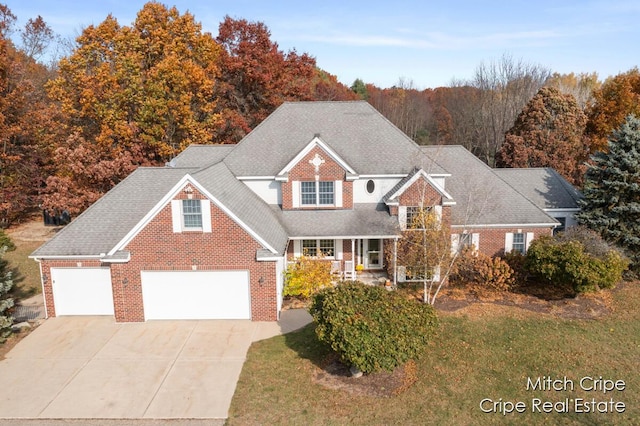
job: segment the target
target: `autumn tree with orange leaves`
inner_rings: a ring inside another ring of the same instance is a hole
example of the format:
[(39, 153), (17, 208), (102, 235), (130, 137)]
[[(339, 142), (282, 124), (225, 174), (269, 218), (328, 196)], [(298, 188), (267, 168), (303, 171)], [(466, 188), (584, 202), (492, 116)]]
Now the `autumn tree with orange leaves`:
[(0, 227), (5, 226), (37, 210), (40, 199), (40, 191), (48, 174), (52, 172), (51, 151), (58, 138), (58, 127), (54, 125), (52, 112), (49, 106), (43, 84), (49, 77), (49, 70), (34, 59), (46, 49), (51, 31), (39, 16), (36, 20), (29, 19), (25, 29), (19, 30), (24, 44), (22, 48), (15, 45), (7, 36), (13, 31), (16, 18), (7, 6), (0, 4)]
[(543, 87), (529, 102), (517, 118), (514, 125), (506, 134), (504, 142), (496, 157), (497, 166), (514, 168), (537, 167), (552, 167), (566, 179), (573, 184), (581, 186), (586, 167), (584, 164), (588, 157), (589, 149), (584, 137), (584, 131), (587, 118), (572, 95), (564, 95), (557, 89), (549, 87)]
[(587, 113), (588, 117), (587, 132), (590, 139), (591, 152), (607, 150), (608, 139), (614, 130), (619, 128), (630, 114), (640, 116), (640, 70), (636, 67), (624, 73), (619, 74), (606, 80), (601, 87), (595, 90), (593, 94), (594, 100)]
[(72, 214), (80, 212), (139, 165), (158, 164), (169, 159), (191, 143), (215, 143), (214, 135), (220, 124), (220, 116), (216, 111), (215, 81), (219, 71), (218, 64), (221, 49), (212, 36), (204, 32), (190, 13), (180, 14), (175, 7), (169, 9), (159, 3), (151, 2), (144, 5), (132, 26), (121, 26), (111, 14), (100, 25), (87, 27), (77, 39), (77, 46), (72, 55), (60, 61), (58, 77), (48, 84), (49, 93), (66, 119), (61, 124), (67, 129), (67, 140), (57, 148), (58, 172), (48, 180), (44, 206), (51, 210), (68, 210)]

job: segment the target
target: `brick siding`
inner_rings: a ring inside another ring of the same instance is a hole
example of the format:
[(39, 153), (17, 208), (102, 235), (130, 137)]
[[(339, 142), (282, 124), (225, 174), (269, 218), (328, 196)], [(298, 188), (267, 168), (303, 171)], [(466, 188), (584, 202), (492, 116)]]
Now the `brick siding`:
[[(257, 262), (256, 251), (262, 247), (243, 229), (215, 205), (211, 205), (212, 232), (191, 231), (180, 233), (173, 233), (171, 205), (169, 202), (151, 221), (124, 249), (131, 252), (131, 260), (127, 263), (115, 263), (110, 265), (114, 302), (115, 319), (119, 322), (135, 322), (144, 321), (144, 313), (141, 282), (141, 271), (150, 270), (193, 270), (194, 265), (197, 270), (213, 271), (220, 270), (248, 270), (251, 299), (251, 318), (255, 321), (277, 321), (276, 262)], [(47, 302), (48, 316), (55, 316), (55, 312), (50, 275), (50, 267), (77, 267), (79, 261), (58, 261), (44, 260), (42, 264), (45, 277), (44, 293)], [(99, 261), (82, 261), (82, 267), (92, 267), (101, 266)], [(202, 195), (194, 190), (193, 199), (203, 199)], [(186, 195), (182, 190), (176, 199), (186, 199)], [(263, 277), (262, 285), (258, 282)]]

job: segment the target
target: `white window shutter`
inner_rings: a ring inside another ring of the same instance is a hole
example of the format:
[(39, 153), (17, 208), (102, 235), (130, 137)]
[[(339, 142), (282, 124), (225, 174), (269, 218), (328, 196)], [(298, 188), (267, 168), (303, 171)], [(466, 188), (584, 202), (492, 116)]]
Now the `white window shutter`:
[(397, 269), (397, 281), (400, 282), (406, 282), (406, 267), (404, 266), (398, 266)]
[(433, 207), (436, 214), (436, 216), (439, 222), (442, 220), (442, 207), (441, 205), (437, 205)]
[(173, 232), (178, 233), (182, 232), (182, 219), (181, 200), (172, 200), (171, 203), (172, 218)]
[(336, 180), (334, 186), (334, 195), (335, 199), (334, 199), (336, 208), (337, 207), (342, 207), (343, 205), (342, 181), (340, 180)]
[(480, 234), (478, 233), (472, 233), (472, 242), (474, 249), (474, 251), (479, 251), (479, 244)]
[(336, 260), (343, 260), (343, 240), (335, 240), (334, 245), (336, 253), (335, 256), (336, 256)]
[(527, 233), (526, 234), (526, 239), (525, 252), (529, 249), (530, 245), (534, 238), (534, 234), (535, 233), (529, 232)]
[(212, 233), (211, 208), (211, 202), (207, 199), (201, 200), (202, 223), (203, 233)]
[(293, 246), (294, 258), (297, 258), (301, 256), (302, 249), (301, 248), (301, 240), (294, 240), (293, 242)]
[(458, 251), (460, 236), (459, 234), (451, 234), (451, 254), (454, 255)]
[(300, 205), (300, 182), (298, 181), (292, 181), (292, 207), (297, 209)]
[(406, 230), (407, 228), (407, 207), (405, 206), (399, 206), (398, 209), (398, 218), (401, 230)]
[(505, 253), (509, 253), (512, 251), (513, 243), (513, 233), (505, 233)]

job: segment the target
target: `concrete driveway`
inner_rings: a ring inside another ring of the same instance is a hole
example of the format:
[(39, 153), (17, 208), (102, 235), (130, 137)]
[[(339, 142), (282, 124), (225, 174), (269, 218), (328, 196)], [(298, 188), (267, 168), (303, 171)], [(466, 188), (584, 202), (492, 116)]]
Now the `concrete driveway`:
[(159, 419), (182, 418), (225, 418), (249, 347), (252, 342), (294, 330), (307, 324), (312, 319), (305, 311), (284, 311), (280, 323), (251, 322), (246, 320), (212, 321), (152, 321), (144, 323), (117, 324), (110, 317), (64, 317), (48, 319), (15, 347), (0, 364), (0, 418), (104, 418), (152, 418)]

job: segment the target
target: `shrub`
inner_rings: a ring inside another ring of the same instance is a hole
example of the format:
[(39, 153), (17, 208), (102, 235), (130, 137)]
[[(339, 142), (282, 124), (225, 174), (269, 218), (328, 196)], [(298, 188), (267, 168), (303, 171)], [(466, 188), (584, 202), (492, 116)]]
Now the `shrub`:
[(0, 246), (0, 343), (4, 341), (7, 336), (11, 333), (11, 328), (14, 319), (10, 314), (11, 309), (14, 305), (14, 300), (7, 296), (13, 285), (12, 274), (7, 267), (7, 261), (3, 259), (5, 249)]
[(8, 235), (3, 231), (5, 230), (0, 229), (0, 250), (4, 247), (6, 251), (12, 251), (16, 249), (15, 245)]
[(301, 256), (292, 264), (287, 269), (285, 275), (285, 284), (283, 292), (284, 296), (298, 296), (304, 298), (308, 298), (320, 289), (331, 285), (331, 267), (330, 262), (305, 256)]
[(590, 292), (612, 287), (622, 279), (622, 273), (628, 267), (629, 261), (616, 250), (611, 249), (599, 258), (587, 252), (583, 243), (577, 240), (567, 240), (563, 238), (553, 238), (549, 236), (543, 236), (534, 241), (528, 251), (526, 257), (525, 266), (531, 273), (548, 282), (571, 289), (576, 293)]
[(509, 290), (514, 283), (514, 271), (505, 261), (498, 257), (494, 258), (483, 254), (474, 252), (470, 249), (464, 249), (457, 258), (455, 266), (450, 278), (451, 283), (458, 286), (477, 285), (485, 288), (502, 291)]
[(390, 371), (410, 360), (418, 357), (425, 352), (426, 346), (437, 325), (437, 318), (432, 306), (408, 299), (398, 292), (391, 292), (381, 287), (368, 286), (359, 282), (341, 282), (338, 286), (321, 290), (313, 298), (309, 310), (317, 324), (316, 331), (319, 340), (329, 344), (345, 364), (354, 366), (366, 373), (382, 370)]

